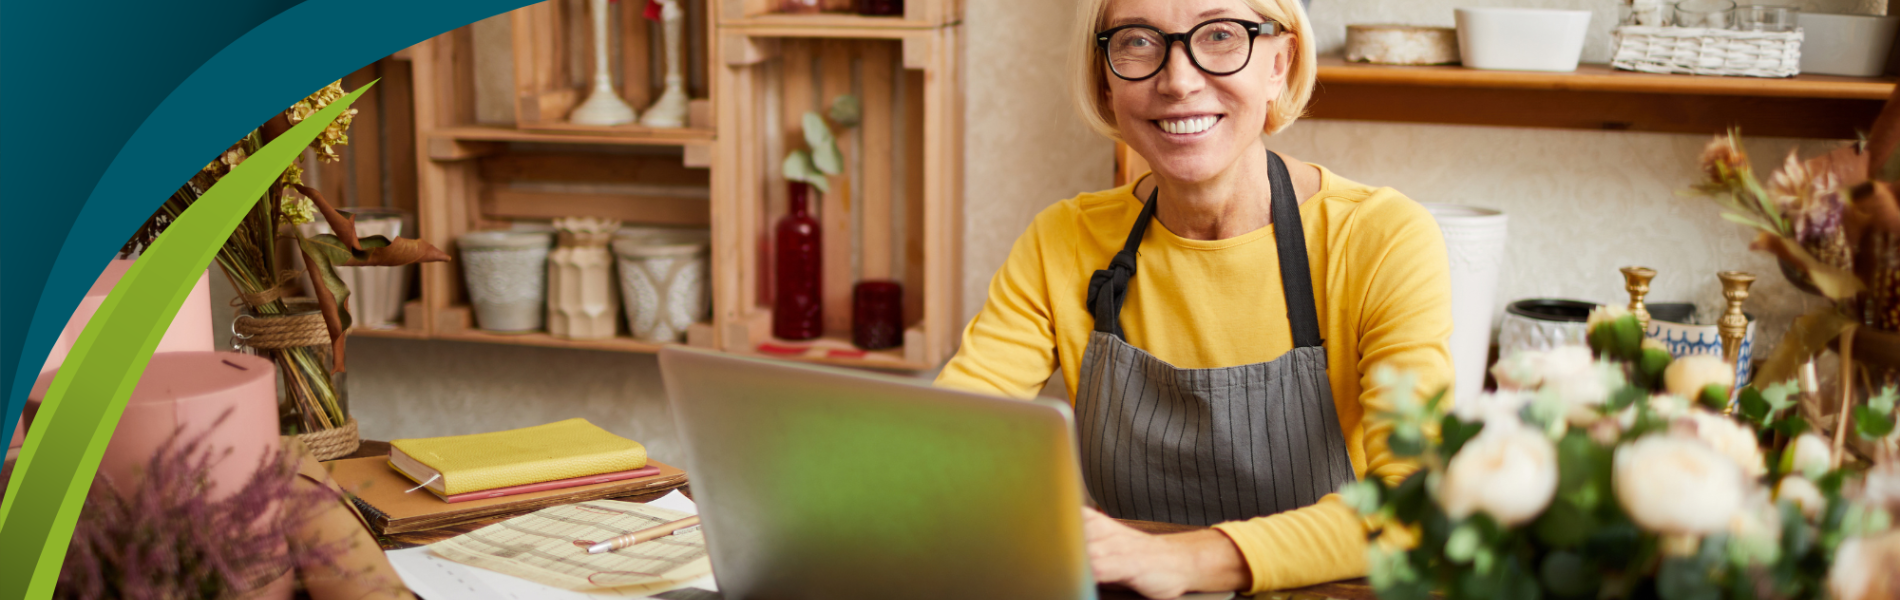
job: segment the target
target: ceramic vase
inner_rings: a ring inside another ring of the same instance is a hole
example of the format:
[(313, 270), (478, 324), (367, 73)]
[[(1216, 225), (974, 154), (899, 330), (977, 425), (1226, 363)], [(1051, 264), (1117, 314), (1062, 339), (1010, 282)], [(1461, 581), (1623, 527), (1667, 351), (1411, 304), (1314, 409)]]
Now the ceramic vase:
[(573, 339), (601, 339), (614, 337), (619, 327), (619, 300), (613, 275), (614, 259), (608, 247), (618, 222), (587, 219), (557, 220), (557, 226), (565, 222), (575, 227), (563, 227), (559, 234), (556, 248), (550, 253), (548, 261), (548, 332), (552, 335)]
[(477, 326), (481, 329), (500, 332), (528, 332), (543, 329), (546, 306), (547, 262), (553, 240), (551, 232), (481, 231), (465, 234), (456, 240)]
[(705, 233), (683, 231), (619, 237), (612, 244), (617, 258), (630, 333), (637, 339), (661, 343), (681, 341), (690, 325), (709, 317), (708, 262), (709, 239)]
[[(1689, 314), (1661, 314), (1652, 306), (1652, 314), (1646, 336), (1667, 346), (1671, 356), (1678, 359), (1694, 355), (1707, 355), (1724, 359), (1724, 350), (1718, 326), (1713, 324), (1703, 325), (1688, 323)], [(1751, 313), (1743, 340), (1737, 355), (1735, 379), (1735, 389), (1739, 389), (1748, 383), (1752, 374), (1751, 364), (1757, 322)]]
[(1456, 379), (1455, 399), (1468, 399), (1482, 392), (1487, 366), (1498, 281), (1506, 243), (1508, 219), (1500, 210), (1449, 204), (1425, 204), (1439, 225), (1446, 243), (1451, 275), (1453, 331), (1449, 342)]
[(232, 352), (181, 352), (153, 355), (126, 405), (98, 468), (121, 490), (131, 489), (146, 468), (148, 460), (176, 434), (182, 441), (210, 432), (206, 439), (213, 454), (230, 452), (210, 468), (213, 488), (206, 493), (214, 500), (226, 498), (237, 491), (261, 465), (279, 450), (276, 366), (267, 358)]
[(577, 124), (610, 126), (631, 123), (635, 117), (634, 111), (618, 94), (613, 85), (608, 52), (609, 36), (607, 0), (590, 0), (594, 49), (593, 47), (595, 69), (592, 88), (587, 98), (570, 114), (570, 122)]
[(1498, 344), (1500, 357), (1528, 351), (1542, 351), (1565, 345), (1581, 345), (1587, 343), (1587, 315), (1597, 304), (1591, 302), (1557, 299), (1526, 299), (1512, 302), (1507, 305), (1500, 324)]

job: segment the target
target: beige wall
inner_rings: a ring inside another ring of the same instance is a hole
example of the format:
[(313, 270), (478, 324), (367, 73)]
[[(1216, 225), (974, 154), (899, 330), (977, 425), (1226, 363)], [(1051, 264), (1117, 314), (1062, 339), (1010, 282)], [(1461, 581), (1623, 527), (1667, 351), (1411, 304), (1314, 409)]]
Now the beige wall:
[[(1688, 184), (1702, 136), (1305, 121), (1269, 141), (1271, 146), (1366, 183), (1393, 186), (1419, 200), (1500, 207), (1511, 215), (1513, 232), (1499, 297), (1556, 296), (1615, 301), (1620, 293), (1615, 267), (1640, 262), (1661, 270), (1653, 299), (1715, 302), (1714, 271), (1740, 267), (1765, 275), (1755, 305), (1776, 331), (1804, 302), (1771, 272), (1769, 262), (1744, 251), (1746, 233), (1718, 219), (1706, 201), (1676, 198), (1672, 192)], [(1061, 88), (1062, 43), (1071, 10), (1067, 2), (966, 0), (966, 180), (963, 296), (966, 317), (979, 309), (990, 276), (1034, 214), (1054, 201), (1111, 184), (1111, 145), (1091, 133), (1073, 116)], [(578, 416), (647, 443), (660, 460), (681, 461), (653, 356), (445, 342), (357, 339), (351, 342), (350, 402), (369, 438), (442, 435), (524, 426)], [(1601, 26), (1616, 0), (1491, 2), (1444, 0), (1313, 0), (1322, 45), (1337, 46), (1347, 21), (1449, 23), (1452, 5), (1585, 6), (1599, 11)], [(1815, 152), (1817, 142), (1753, 139), (1755, 156), (1774, 159), (1793, 147)], [(1871, 0), (1829, 0), (1843, 10)]]

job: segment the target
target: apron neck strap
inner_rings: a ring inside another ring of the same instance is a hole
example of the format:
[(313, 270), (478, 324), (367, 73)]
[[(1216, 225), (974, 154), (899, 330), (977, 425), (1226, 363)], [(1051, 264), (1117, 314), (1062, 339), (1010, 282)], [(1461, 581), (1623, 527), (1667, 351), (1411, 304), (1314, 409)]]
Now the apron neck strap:
[[(1295, 348), (1323, 346), (1298, 200), (1284, 161), (1275, 153), (1267, 151), (1272, 196), (1270, 208), (1288, 317)], [(1130, 282), (1136, 273), (1136, 252), (1157, 207), (1159, 185), (1150, 194), (1134, 224), (1122, 249), (1116, 254), (1108, 268), (1093, 272), (1089, 283), (1087, 301), (1095, 320), (1094, 330), (1123, 338), (1119, 316)]]
[(1267, 151), (1272, 192), (1271, 211), (1287, 313), (1295, 348), (1323, 346), (1319, 325), (1298, 198), (1285, 163), (1275, 152)]
[(1159, 185), (1150, 195), (1134, 224), (1122, 249), (1116, 254), (1108, 268), (1094, 272), (1088, 286), (1088, 303), (1094, 316), (1095, 324), (1094, 331), (1109, 333), (1118, 338), (1124, 337), (1118, 319), (1129, 284), (1136, 272), (1136, 256), (1139, 245), (1156, 210)]

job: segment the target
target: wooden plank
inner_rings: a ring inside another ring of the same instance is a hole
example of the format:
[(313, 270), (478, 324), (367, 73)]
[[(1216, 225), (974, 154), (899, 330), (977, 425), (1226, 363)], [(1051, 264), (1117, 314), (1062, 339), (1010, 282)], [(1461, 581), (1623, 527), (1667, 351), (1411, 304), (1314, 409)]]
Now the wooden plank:
[[(851, 328), (852, 290), (857, 278), (851, 264), (856, 239), (853, 226), (853, 194), (851, 178), (854, 151), (851, 132), (830, 124), (839, 147), (844, 168), (840, 174), (829, 177), (832, 191), (823, 195), (823, 207), (820, 214), (824, 245), (822, 249), (823, 265), (822, 291), (825, 330), (848, 337)], [(852, 43), (838, 40), (823, 40), (818, 43), (819, 69), (817, 73), (819, 94), (816, 109), (823, 116), (837, 97), (852, 93), (854, 80)]]
[(637, 111), (645, 111), (653, 96), (652, 70), (657, 62), (653, 60), (652, 22), (643, 16), (644, 1), (630, 0), (619, 5), (619, 31), (622, 63), (620, 71), (622, 76), (622, 98)]
[(683, 186), (705, 188), (711, 184), (708, 170), (688, 168), (676, 157), (568, 152), (530, 153), (514, 152), (486, 157), (479, 160), (482, 176), (488, 180), (501, 182), (523, 180), (546, 181), (609, 182), (663, 186)]
[[(349, 130), (349, 143), (340, 149), (349, 174), (347, 206), (362, 207), (381, 207), (387, 205), (383, 193), (385, 169), (383, 163), (383, 107), (386, 85), (379, 84), (368, 89), (352, 106), (356, 112)], [(381, 62), (372, 63), (345, 77), (343, 83), (344, 90), (355, 90), (382, 78)]]
[(433, 137), (466, 140), (569, 144), (648, 146), (680, 146), (711, 141), (714, 137), (712, 129), (656, 129), (633, 125), (609, 126), (588, 126), (557, 122), (533, 124), (538, 129), (528, 130), (506, 127), (474, 125), (437, 129), (432, 131)]
[(904, 97), (903, 114), (904, 145), (898, 150), (904, 162), (903, 199), (905, 204), (904, 223), (905, 235), (903, 253), (905, 267), (903, 273), (904, 310), (907, 318), (920, 319), (926, 317), (925, 287), (926, 283), (925, 224), (925, 163), (924, 147), (930, 141), (925, 137), (924, 76), (923, 71), (907, 70), (903, 72)]
[(1309, 118), (1622, 131), (1638, 131), (1713, 135), (1738, 126), (1748, 135), (1761, 136), (1852, 139), (1876, 117), (1883, 101), (1828, 98), (1803, 98), (1527, 89), (1480, 89), (1389, 84), (1330, 83), (1317, 87), (1309, 112)]
[(486, 190), (482, 203), (482, 215), (491, 218), (517, 219), (549, 219), (572, 216), (589, 216), (616, 219), (629, 223), (704, 226), (710, 223), (710, 192), (699, 198), (688, 198), (617, 193), (563, 193), (521, 190), (499, 185)]
[[(432, 129), (453, 123), (456, 116), (449, 99), (455, 77), (451, 75), (456, 34), (452, 32), (415, 45), (410, 48), (416, 124), (419, 136)], [(419, 144), (416, 151), (418, 233), (420, 238), (453, 254), (444, 213), (447, 202), (447, 167), (429, 159), (430, 148)], [(453, 287), (454, 268), (447, 262), (421, 264), (418, 294), (421, 299), (421, 311), (411, 312), (405, 306), (405, 324), (432, 333), (437, 330), (441, 322), (438, 311), (446, 305), (446, 298)]]
[(923, 179), (924, 257), (923, 308), (921, 326), (926, 334), (926, 360), (936, 361), (954, 329), (948, 304), (959, 288), (955, 283), (950, 261), (953, 245), (954, 224), (949, 209), (949, 162), (956, 159), (949, 152), (954, 147), (949, 139), (948, 120), (952, 106), (947, 100), (954, 91), (949, 85), (947, 64), (951, 58), (942, 48), (941, 39), (934, 38), (930, 40), (932, 65), (922, 72), (923, 131)]
[(750, 307), (743, 293), (752, 243), (746, 235), (750, 229), (742, 218), (745, 213), (740, 174), (744, 168), (738, 154), (738, 137), (744, 134), (743, 111), (751, 104), (738, 102), (738, 91), (748, 88), (741, 79), (750, 77), (751, 69), (731, 66), (723, 61), (714, 61), (712, 72), (715, 128), (729, 133), (713, 144), (711, 255), (711, 278), (715, 347), (724, 348), (729, 342), (727, 325), (735, 321), (741, 310)]
[(683, 166), (695, 168), (705, 168), (712, 167), (715, 161), (715, 145), (708, 143), (685, 145), (682, 160)]
[(461, 161), (499, 153), (506, 147), (502, 144), (497, 142), (475, 141), (467, 141), (453, 138), (431, 137), (427, 146), (427, 158), (436, 161)]
[[(384, 88), (384, 127), (387, 149), (388, 206), (416, 215), (418, 210), (417, 163), (419, 152), (417, 145), (417, 123), (414, 116), (415, 112), (413, 65), (409, 60), (385, 60), (383, 66), (384, 79), (380, 86)], [(413, 237), (416, 232), (404, 232), (404, 237)]]
[(757, 38), (741, 34), (720, 34), (721, 63), (732, 67), (755, 65), (778, 56), (780, 44), (778, 38)]
[(566, 17), (563, 1), (551, 0), (519, 9), (511, 13), (512, 25), (511, 33), (515, 61), (517, 122), (527, 124), (565, 120), (566, 114), (578, 101), (579, 90), (572, 87), (566, 52)]
[(899, 50), (890, 42), (865, 41), (861, 45), (861, 79), (863, 118), (861, 127), (863, 141), (862, 162), (864, 188), (861, 194), (863, 209), (861, 248), (861, 274), (866, 279), (889, 279), (892, 275), (892, 191), (893, 180), (892, 163), (893, 140), (892, 135), (894, 53)]

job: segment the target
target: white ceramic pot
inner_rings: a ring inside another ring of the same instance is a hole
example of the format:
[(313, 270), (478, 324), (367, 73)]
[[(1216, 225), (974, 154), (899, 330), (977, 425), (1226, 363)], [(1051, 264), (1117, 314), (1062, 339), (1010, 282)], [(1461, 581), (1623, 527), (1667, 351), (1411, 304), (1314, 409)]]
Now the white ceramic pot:
[(1867, 77), (1880, 76), (1884, 71), (1896, 33), (1900, 31), (1900, 16), (1870, 16), (1803, 12), (1796, 15), (1797, 22), (1804, 33), (1801, 49), (1800, 68), (1801, 73), (1826, 74)]
[(1506, 244), (1508, 219), (1500, 210), (1460, 205), (1426, 203), (1425, 207), (1431, 212), (1441, 229), (1446, 243), (1451, 275), (1453, 328), (1450, 347), (1456, 378), (1455, 399), (1467, 399), (1481, 392), (1487, 366), (1499, 274)]
[(1465, 67), (1479, 69), (1568, 72), (1577, 69), (1592, 11), (1521, 8), (1456, 8), (1455, 13), (1461, 58)]
[(473, 306), (477, 325), (482, 329), (504, 332), (525, 332), (543, 329), (546, 306), (546, 265), (553, 237), (550, 233), (510, 231), (482, 231), (465, 234), (457, 239), (470, 302)]
[(676, 231), (617, 237), (612, 244), (620, 273), (622, 297), (626, 308), (628, 328), (635, 338), (657, 342), (678, 342), (691, 324), (705, 320), (710, 312), (709, 275), (709, 237), (705, 231)]
[[(1690, 355), (1708, 355), (1723, 359), (1723, 346), (1717, 325), (1697, 325), (1664, 320), (1652, 317), (1646, 334), (1648, 338), (1659, 341), (1667, 346), (1672, 357), (1679, 359)], [(1748, 383), (1752, 372), (1750, 367), (1757, 323), (1753, 315), (1748, 315), (1749, 323), (1737, 356), (1735, 390)]]

